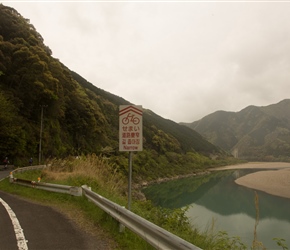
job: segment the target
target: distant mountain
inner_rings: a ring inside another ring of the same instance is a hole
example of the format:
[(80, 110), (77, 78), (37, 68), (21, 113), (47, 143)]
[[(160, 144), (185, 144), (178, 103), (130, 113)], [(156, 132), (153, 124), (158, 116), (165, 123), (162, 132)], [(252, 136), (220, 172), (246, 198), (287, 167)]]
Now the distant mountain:
[[(41, 36), (30, 23), (28, 19), (23, 18), (15, 9), (0, 4), (0, 137), (0, 157), (8, 156), (14, 164), (27, 164), (30, 157), (34, 158), (36, 164), (39, 154), (41, 123), (41, 109), (43, 113), (42, 149), (41, 154), (43, 159), (93, 153), (106, 155), (120, 170), (126, 172), (128, 163), (126, 153), (118, 152), (118, 133), (119, 105), (128, 105), (130, 102), (97, 87), (87, 81), (81, 76), (70, 70), (57, 59), (52, 57), (52, 51), (44, 44)], [(144, 107), (143, 118), (143, 151), (134, 156), (134, 173), (147, 178), (156, 178), (164, 175), (168, 176), (193, 172), (199, 169), (221, 164), (229, 155), (203, 138), (199, 133), (187, 127), (161, 117)]]
[(218, 111), (206, 116), (200, 120), (192, 123), (182, 123), (203, 135), (207, 140), (240, 158), (251, 160), (265, 160), (269, 161), (276, 160), (290, 160), (290, 99), (286, 99), (278, 103), (263, 107), (249, 106), (239, 112), (234, 112)]

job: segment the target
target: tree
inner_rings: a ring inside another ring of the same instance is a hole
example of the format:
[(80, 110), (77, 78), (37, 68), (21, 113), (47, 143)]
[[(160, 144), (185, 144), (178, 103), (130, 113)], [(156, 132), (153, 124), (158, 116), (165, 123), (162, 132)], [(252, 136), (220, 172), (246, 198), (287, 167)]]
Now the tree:
[(0, 116), (0, 142), (1, 140), (0, 147), (1, 157), (8, 155), (12, 158), (23, 153), (25, 150), (25, 134), (22, 128), (21, 123), (21, 118), (17, 116), (15, 108), (8, 99), (4, 96), (3, 92), (0, 92), (0, 105), (1, 109)]

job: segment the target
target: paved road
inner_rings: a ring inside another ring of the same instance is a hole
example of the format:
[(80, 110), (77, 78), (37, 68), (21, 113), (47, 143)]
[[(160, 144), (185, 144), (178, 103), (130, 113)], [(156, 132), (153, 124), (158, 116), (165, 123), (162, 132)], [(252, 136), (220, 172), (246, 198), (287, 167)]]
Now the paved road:
[(11, 169), (4, 170), (3, 166), (4, 167), (3, 165), (0, 165), (0, 181), (4, 178), (8, 176), (9, 176), (9, 174), (11, 170)]
[[(76, 249), (80, 250), (103, 249), (108, 249), (108, 246), (105, 246), (104, 243), (88, 235), (82, 231), (73, 223), (63, 215), (55, 210), (53, 208), (29, 202), (19, 197), (5, 193), (0, 190), (0, 211), (0, 249), (19, 250), (19, 249), (40, 250), (65, 250), (69, 249), (71, 250)], [(23, 231), (24, 236), (27, 241), (27, 248), (21, 248), (17, 246), (17, 242), (15, 234), (15, 230), (12, 224), (12, 221), (3, 203), (6, 203), (12, 210), (14, 212)], [(9, 175), (9, 171), (2, 171), (0, 173), (0, 180)]]

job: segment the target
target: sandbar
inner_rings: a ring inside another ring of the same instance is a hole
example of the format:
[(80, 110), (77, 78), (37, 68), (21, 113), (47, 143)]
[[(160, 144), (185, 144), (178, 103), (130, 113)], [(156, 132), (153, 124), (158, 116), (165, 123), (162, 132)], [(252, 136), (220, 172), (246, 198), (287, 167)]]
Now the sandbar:
[(217, 171), (217, 170), (240, 169), (270, 169), (272, 170), (261, 171), (249, 174), (241, 177), (235, 180), (236, 183), (243, 186), (256, 190), (259, 190), (268, 193), (272, 195), (278, 196), (290, 199), (290, 163), (278, 162), (251, 162), (249, 163), (233, 165), (211, 169)]

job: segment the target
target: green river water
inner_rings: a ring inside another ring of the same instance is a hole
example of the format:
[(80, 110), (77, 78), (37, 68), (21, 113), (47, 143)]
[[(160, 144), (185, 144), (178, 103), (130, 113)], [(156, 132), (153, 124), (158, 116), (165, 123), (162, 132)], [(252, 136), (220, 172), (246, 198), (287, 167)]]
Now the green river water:
[[(199, 176), (153, 185), (143, 190), (147, 198), (153, 201), (155, 205), (168, 208), (180, 208), (189, 206), (187, 215), (193, 227), (198, 227), (201, 231), (205, 231), (214, 225), (214, 230), (219, 231), (227, 231), (230, 236), (239, 236), (244, 243), (250, 248), (254, 237), (254, 230), (256, 219), (255, 194), (256, 191), (236, 184), (234, 180), (246, 174), (262, 170), (244, 170), (238, 170), (218, 171), (204, 176)], [(286, 240), (286, 244), (290, 250), (290, 199), (282, 198), (257, 191), (259, 202), (259, 222), (257, 228), (257, 239), (262, 242), (267, 249), (283, 249), (277, 245), (273, 238), (281, 238)]]

